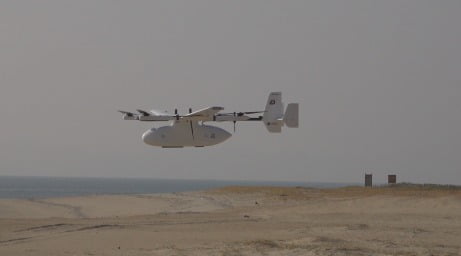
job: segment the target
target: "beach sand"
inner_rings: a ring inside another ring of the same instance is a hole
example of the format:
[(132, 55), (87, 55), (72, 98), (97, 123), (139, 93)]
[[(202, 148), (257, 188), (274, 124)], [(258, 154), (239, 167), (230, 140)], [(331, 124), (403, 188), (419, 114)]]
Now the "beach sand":
[(229, 256), (254, 255), (461, 255), (461, 189), (419, 187), (314, 189), (301, 188), (254, 187), (228, 187), (214, 190), (171, 194), (94, 196), (28, 200), (0, 199), (0, 255), (32, 255), (36, 256), (71, 255), (222, 255)]

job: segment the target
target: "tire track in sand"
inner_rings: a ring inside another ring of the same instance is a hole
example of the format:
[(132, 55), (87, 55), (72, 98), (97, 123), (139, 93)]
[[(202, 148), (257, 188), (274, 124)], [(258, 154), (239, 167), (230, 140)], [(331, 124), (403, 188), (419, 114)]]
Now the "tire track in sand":
[(59, 207), (64, 208), (71, 211), (74, 216), (80, 218), (85, 218), (87, 217), (83, 212), (81, 208), (82, 207), (74, 206), (66, 204), (51, 202), (45, 200), (33, 199), (28, 199), (28, 201), (49, 206)]

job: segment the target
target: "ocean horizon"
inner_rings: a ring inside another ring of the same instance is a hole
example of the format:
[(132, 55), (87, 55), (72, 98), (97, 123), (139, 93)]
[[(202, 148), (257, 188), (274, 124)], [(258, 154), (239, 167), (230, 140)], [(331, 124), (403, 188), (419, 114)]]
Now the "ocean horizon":
[(77, 196), (98, 195), (137, 194), (172, 193), (203, 190), (227, 186), (286, 186), (293, 187), (298, 186), (316, 188), (332, 188), (359, 185), (358, 183), (338, 183), (316, 182), (297, 182), (275, 181), (252, 181), (230, 180), (198, 180), (176, 179), (136, 178), (125, 178), (61, 177), (25, 176), (0, 176), (0, 198), (21, 199), (28, 199)]

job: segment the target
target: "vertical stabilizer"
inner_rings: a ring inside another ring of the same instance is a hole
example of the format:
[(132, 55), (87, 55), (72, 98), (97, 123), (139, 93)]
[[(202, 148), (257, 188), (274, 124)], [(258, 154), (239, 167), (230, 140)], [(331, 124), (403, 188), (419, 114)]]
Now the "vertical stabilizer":
[(282, 101), (282, 96), (281, 92), (272, 92), (269, 96), (266, 105), (265, 111), (263, 117), (263, 121), (265, 125), (269, 132), (280, 133), (283, 122), (284, 107)]

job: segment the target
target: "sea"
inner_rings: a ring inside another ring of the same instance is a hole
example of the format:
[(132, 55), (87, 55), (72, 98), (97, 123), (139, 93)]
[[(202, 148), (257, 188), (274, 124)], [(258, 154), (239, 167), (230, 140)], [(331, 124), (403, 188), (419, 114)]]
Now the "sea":
[(38, 177), (0, 176), (0, 198), (21, 199), (28, 199), (79, 196), (94, 195), (138, 194), (169, 193), (203, 190), (227, 186), (282, 186), (297, 187), (324, 188), (331, 188), (358, 185), (353, 183), (333, 183), (311, 182), (293, 182), (271, 181), (242, 181), (220, 180), (195, 180), (173, 179), (133, 178), (101, 178), (79, 177)]

